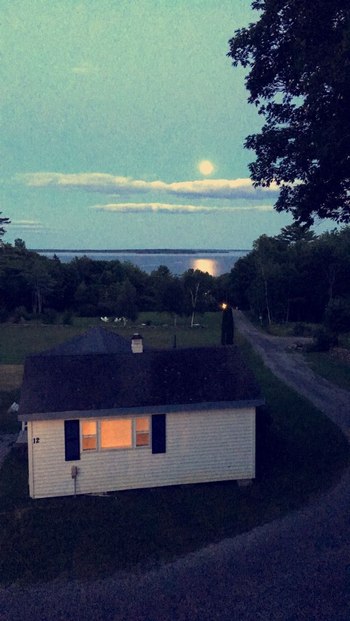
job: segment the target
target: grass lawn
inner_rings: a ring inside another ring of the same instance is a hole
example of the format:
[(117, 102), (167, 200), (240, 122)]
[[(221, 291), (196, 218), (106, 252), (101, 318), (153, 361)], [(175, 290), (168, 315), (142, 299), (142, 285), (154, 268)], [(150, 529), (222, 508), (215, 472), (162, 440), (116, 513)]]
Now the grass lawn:
[(310, 352), (305, 354), (307, 363), (315, 372), (331, 382), (345, 389), (350, 390), (350, 365), (344, 362), (332, 358), (329, 352)]
[[(272, 335), (277, 336), (289, 336), (297, 338), (299, 336), (305, 336), (307, 337), (312, 336), (315, 331), (319, 328), (318, 324), (309, 323), (291, 322), (286, 323), (271, 323), (271, 325), (264, 324), (263, 329)], [(256, 327), (260, 327), (259, 326), (258, 322), (255, 322)]]
[[(23, 364), (25, 357), (29, 354), (45, 350), (82, 333), (91, 327), (100, 326), (110, 329), (128, 339), (136, 332), (140, 332), (144, 339), (145, 346), (167, 348), (173, 346), (175, 329), (173, 317), (166, 313), (152, 313), (141, 313), (135, 322), (129, 321), (125, 328), (109, 323), (105, 324), (98, 318), (75, 318), (72, 325), (52, 324), (44, 324), (33, 322), (25, 324), (0, 323), (0, 365), (16, 365)], [(190, 317), (177, 318), (176, 334), (178, 347), (220, 345), (221, 312), (196, 316), (200, 327), (190, 328)]]
[[(287, 388), (269, 372), (245, 341), (237, 336), (237, 341), (249, 365), (254, 369), (267, 401), (267, 407), (258, 413), (257, 436), (257, 478), (250, 488), (239, 488), (235, 482), (228, 482), (119, 492), (102, 497), (84, 496), (31, 501), (28, 497), (26, 461), (14, 451), (8, 457), (0, 473), (0, 579), (3, 584), (18, 581), (44, 581), (60, 576), (71, 578), (86, 578), (106, 575), (117, 570), (128, 570), (140, 564), (150, 566), (185, 554), (202, 546), (248, 530), (298, 508), (312, 497), (333, 484), (349, 460), (348, 444), (338, 428), (305, 400)], [(218, 343), (220, 315), (202, 318), (207, 328), (191, 330), (184, 325), (177, 330), (184, 344)], [(162, 316), (158, 325), (141, 327), (146, 341), (160, 346), (169, 340), (172, 330)]]

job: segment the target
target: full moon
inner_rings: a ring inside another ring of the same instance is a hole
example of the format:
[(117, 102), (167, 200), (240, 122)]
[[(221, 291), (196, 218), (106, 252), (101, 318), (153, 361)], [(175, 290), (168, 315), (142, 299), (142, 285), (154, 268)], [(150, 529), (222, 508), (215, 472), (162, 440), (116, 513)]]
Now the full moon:
[(210, 160), (203, 160), (199, 162), (198, 167), (199, 172), (204, 175), (209, 175), (213, 172), (214, 168), (214, 166)]

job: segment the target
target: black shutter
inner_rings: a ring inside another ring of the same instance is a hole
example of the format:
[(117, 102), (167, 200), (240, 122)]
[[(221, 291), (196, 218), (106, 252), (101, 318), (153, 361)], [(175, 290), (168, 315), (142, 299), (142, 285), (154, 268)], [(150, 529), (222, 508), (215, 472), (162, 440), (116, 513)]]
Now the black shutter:
[(80, 437), (79, 420), (67, 420), (64, 422), (65, 442), (65, 461), (69, 461), (80, 460)]
[(166, 417), (164, 413), (160, 415), (152, 415), (152, 454), (165, 453), (166, 451)]

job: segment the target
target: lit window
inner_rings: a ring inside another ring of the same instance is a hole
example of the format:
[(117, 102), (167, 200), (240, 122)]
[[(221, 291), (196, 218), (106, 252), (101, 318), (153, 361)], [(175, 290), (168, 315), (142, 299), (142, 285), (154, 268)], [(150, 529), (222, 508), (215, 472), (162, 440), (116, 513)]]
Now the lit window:
[(150, 417), (137, 417), (133, 418), (104, 419), (100, 421), (92, 420), (81, 420), (81, 441), (82, 451), (94, 451), (100, 449), (106, 450), (111, 449), (120, 449), (146, 447), (150, 447)]
[(150, 440), (150, 424), (149, 417), (145, 417), (141, 418), (135, 418), (135, 429), (136, 447), (149, 446)]
[(82, 447), (83, 451), (96, 450), (97, 446), (97, 425), (96, 421), (88, 420), (84, 420), (82, 423)]
[(132, 448), (132, 419), (119, 419), (117, 420), (102, 420), (100, 430), (100, 443), (101, 449), (126, 448)]

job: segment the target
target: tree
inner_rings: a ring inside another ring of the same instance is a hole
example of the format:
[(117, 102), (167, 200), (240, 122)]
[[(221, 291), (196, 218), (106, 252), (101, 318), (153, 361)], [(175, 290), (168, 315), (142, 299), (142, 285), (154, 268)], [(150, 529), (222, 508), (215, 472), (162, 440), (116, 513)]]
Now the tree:
[(119, 293), (116, 302), (116, 310), (119, 317), (123, 316), (133, 321), (136, 320), (138, 314), (137, 299), (137, 292), (135, 288), (127, 278), (126, 280), (121, 283)]
[(350, 39), (350, 6), (347, 0), (254, 0), (252, 8), (261, 12), (258, 21), (236, 31), (230, 42), (229, 55), (235, 65), (251, 68), (245, 83), (250, 94), (248, 101), (256, 105), (265, 122), (260, 133), (248, 136), (245, 142), (246, 147), (255, 151), (257, 158), (250, 166), (252, 182), (258, 186), (270, 186), (273, 181), (281, 188), (275, 207), (278, 211), (290, 211), (297, 222), (312, 224), (316, 216), (346, 223), (350, 222)]
[(170, 271), (167, 266), (161, 265), (157, 269), (152, 271), (150, 275), (150, 292), (152, 299), (152, 304), (153, 308), (159, 312), (168, 311), (167, 304), (164, 302), (167, 296), (167, 290), (174, 277), (172, 275)]
[(1, 213), (3, 212), (0, 212), (0, 238), (3, 236), (6, 231), (3, 225), (7, 225), (11, 222), (9, 218), (5, 217), (1, 217)]
[(259, 315), (265, 315), (269, 324), (277, 320), (285, 320), (289, 315), (289, 302), (291, 290), (290, 282), (291, 272), (288, 262), (288, 246), (277, 238), (271, 238), (266, 235), (262, 235), (253, 244), (253, 251), (256, 264), (256, 276), (250, 288), (250, 294), (255, 301), (255, 305), (259, 307)]
[(78, 312), (83, 316), (96, 316), (98, 312), (99, 293), (98, 288), (96, 284), (87, 284), (83, 279), (78, 285), (75, 292), (74, 297), (75, 307)]
[(191, 327), (193, 327), (195, 323), (195, 312), (205, 312), (212, 303), (212, 298), (211, 291), (213, 288), (213, 277), (208, 272), (204, 272), (190, 268), (190, 269), (183, 273), (182, 278), (184, 289), (187, 296), (187, 306), (191, 314)]
[(295, 222), (282, 228), (280, 234), (275, 238), (288, 244), (295, 244), (299, 242), (311, 241), (315, 239), (316, 237), (315, 233), (306, 226), (301, 226)]
[(0, 254), (0, 306), (6, 308), (7, 312), (12, 312), (16, 307), (25, 306), (28, 310), (31, 306), (31, 290), (26, 277), (26, 255), (22, 253), (18, 253), (11, 245), (6, 244), (3, 248)]
[(336, 334), (338, 334), (341, 332), (348, 332), (350, 329), (350, 299), (334, 298), (329, 303), (326, 308), (325, 315), (325, 323), (326, 327)]
[(228, 285), (220, 299), (229, 300), (240, 308), (252, 311), (253, 309), (250, 303), (249, 289), (256, 276), (256, 263), (254, 254), (251, 252), (245, 256), (238, 259), (231, 270), (229, 276)]
[(38, 255), (33, 257), (27, 268), (26, 279), (32, 291), (32, 310), (33, 314), (42, 314), (47, 297), (51, 292), (54, 286), (54, 282), (49, 272), (49, 260), (43, 262), (43, 258)]
[(16, 238), (14, 242), (14, 247), (18, 250), (26, 250), (26, 246), (25, 241), (20, 238)]
[(172, 277), (166, 284), (163, 289), (162, 294), (162, 309), (174, 315), (174, 323), (176, 326), (176, 315), (181, 315), (184, 311), (184, 291), (180, 279), (176, 277)]

